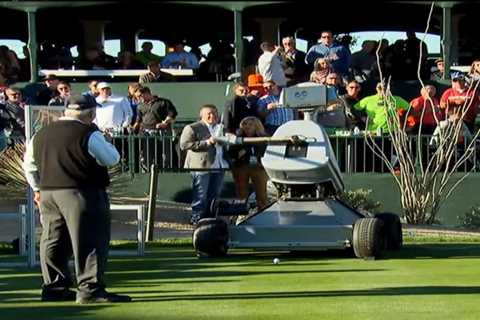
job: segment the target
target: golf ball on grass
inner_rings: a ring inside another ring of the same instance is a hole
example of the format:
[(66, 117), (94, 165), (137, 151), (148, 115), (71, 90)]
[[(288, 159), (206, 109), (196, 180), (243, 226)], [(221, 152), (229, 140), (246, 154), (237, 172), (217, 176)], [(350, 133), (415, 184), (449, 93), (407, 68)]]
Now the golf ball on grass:
[(280, 263), (280, 259), (276, 258), (273, 259), (273, 264), (279, 264)]

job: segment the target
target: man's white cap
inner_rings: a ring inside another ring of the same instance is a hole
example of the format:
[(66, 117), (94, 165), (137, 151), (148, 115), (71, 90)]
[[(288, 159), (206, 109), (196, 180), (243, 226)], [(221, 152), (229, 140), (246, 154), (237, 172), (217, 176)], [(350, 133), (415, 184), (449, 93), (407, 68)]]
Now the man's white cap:
[(97, 89), (99, 90), (105, 88), (111, 88), (111, 86), (106, 82), (99, 82), (97, 85)]

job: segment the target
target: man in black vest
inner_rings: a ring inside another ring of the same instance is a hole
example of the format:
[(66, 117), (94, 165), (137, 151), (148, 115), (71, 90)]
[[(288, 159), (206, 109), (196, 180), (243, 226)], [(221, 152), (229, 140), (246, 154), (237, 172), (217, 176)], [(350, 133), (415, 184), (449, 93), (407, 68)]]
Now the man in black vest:
[[(105, 291), (104, 274), (107, 261), (110, 233), (110, 223), (109, 200), (105, 189), (109, 184), (108, 166), (115, 165), (119, 160), (119, 155), (114, 146), (107, 142), (102, 134), (92, 122), (95, 117), (96, 103), (92, 96), (74, 95), (69, 98), (64, 117), (38, 131), (30, 142), (25, 153), (24, 168), (27, 179), (34, 192), (34, 200), (40, 209), (43, 230), (40, 243), (40, 259), (43, 278), (42, 301), (59, 301), (74, 300), (78, 303), (127, 302), (131, 300), (129, 296), (112, 294)], [(72, 283), (68, 265), (68, 261), (73, 251), (75, 264), (78, 292), (68, 290)]]

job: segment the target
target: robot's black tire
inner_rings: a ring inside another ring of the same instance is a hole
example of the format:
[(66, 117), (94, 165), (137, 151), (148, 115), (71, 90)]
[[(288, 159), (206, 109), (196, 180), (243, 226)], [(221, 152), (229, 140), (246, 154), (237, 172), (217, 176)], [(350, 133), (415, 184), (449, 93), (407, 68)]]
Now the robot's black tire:
[(355, 255), (359, 258), (368, 259), (374, 259), (383, 256), (384, 244), (383, 222), (377, 218), (360, 218), (355, 222), (353, 230), (353, 247)]
[(376, 214), (376, 218), (380, 219), (384, 224), (385, 240), (385, 248), (388, 250), (398, 250), (402, 248), (403, 244), (403, 240), (402, 227), (400, 219), (397, 215), (392, 213), (385, 212), (377, 215)]
[(198, 257), (217, 257), (226, 256), (228, 249), (228, 226), (226, 222), (220, 219), (214, 218), (206, 218), (200, 220), (193, 234), (193, 242), (194, 248)]

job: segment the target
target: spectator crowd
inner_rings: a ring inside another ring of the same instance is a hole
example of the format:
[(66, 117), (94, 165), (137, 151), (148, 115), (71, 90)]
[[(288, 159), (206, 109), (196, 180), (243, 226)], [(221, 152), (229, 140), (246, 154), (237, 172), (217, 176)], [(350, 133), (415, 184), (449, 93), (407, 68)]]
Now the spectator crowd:
[[(260, 161), (266, 148), (241, 146), (225, 150), (213, 139), (220, 132), (247, 137), (272, 136), (277, 128), (288, 121), (302, 118), (302, 113), (280, 105), (280, 96), (283, 88), (307, 81), (324, 85), (336, 92), (338, 98), (324, 110), (317, 110), (311, 118), (330, 132), (369, 130), (382, 134), (389, 133), (387, 105), (394, 107), (409, 133), (436, 134), (452, 123), (463, 121), (465, 139), (475, 134), (475, 123), (480, 102), (476, 87), (480, 78), (480, 60), (474, 60), (469, 73), (451, 72), (448, 76), (452, 86), (440, 94), (437, 88), (430, 84), (423, 87), (415, 98), (408, 101), (400, 96), (387, 94), (388, 85), (380, 80), (380, 73), (386, 79), (403, 80), (416, 79), (419, 65), (420, 78), (438, 80), (445, 77), (444, 60), (435, 60), (436, 67), (431, 71), (427, 61), (428, 52), (425, 44), (411, 32), (407, 32), (407, 38), (390, 45), (386, 42), (365, 41), (360, 51), (351, 54), (348, 44), (334, 39), (332, 32), (322, 31), (318, 42), (306, 52), (298, 50), (293, 36), (284, 37), (280, 46), (267, 42), (260, 43), (256, 64), (256, 71), (234, 84), (232, 93), (221, 112), (211, 104), (202, 105), (200, 112), (200, 121), (185, 127), (179, 141), (170, 141), (170, 147), (155, 139), (147, 139), (134, 147), (140, 169), (152, 163), (160, 163), (162, 167), (177, 167), (181, 156), (180, 151), (187, 152), (185, 165), (194, 172), (192, 176), (195, 195), (193, 224), (205, 215), (205, 199), (217, 195), (224, 175), (205, 173), (205, 168), (217, 172), (231, 167), (239, 198), (247, 198), (251, 179), (257, 196), (256, 200), (259, 208), (266, 207), (266, 187), (267, 177)], [(161, 67), (199, 69), (203, 68), (195, 49), (187, 53), (182, 42), (175, 43), (174, 50), (162, 59), (152, 53), (152, 44), (146, 41), (138, 53), (121, 52), (117, 59), (107, 55), (101, 47), (89, 48), (82, 59), (75, 63), (85, 69), (134, 68), (147, 68), (135, 83), (130, 83), (124, 92), (113, 92), (111, 85), (104, 81), (90, 80), (82, 94), (93, 97), (96, 102), (96, 116), (92, 123), (107, 135), (139, 134), (145, 136), (171, 137), (174, 123), (180, 111), (169, 98), (155, 95), (147, 85), (159, 81), (174, 81), (171, 75), (162, 71)], [(13, 83), (21, 79), (22, 64), (8, 48), (0, 47), (0, 151), (16, 140), (25, 138), (24, 104), (64, 106), (73, 92), (69, 83), (52, 74), (45, 76), (33, 95), (28, 96)], [(209, 63), (208, 69), (228, 73), (233, 71), (232, 49), (219, 41), (204, 60)], [(65, 54), (56, 53), (57, 64), (48, 67), (68, 67), (74, 61)], [(375, 91), (370, 94), (361, 89), (370, 81), (375, 83)], [(127, 152), (119, 139), (115, 146), (123, 153)], [(463, 106), (466, 114), (459, 116)]]

